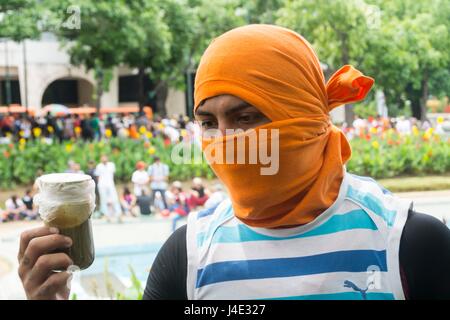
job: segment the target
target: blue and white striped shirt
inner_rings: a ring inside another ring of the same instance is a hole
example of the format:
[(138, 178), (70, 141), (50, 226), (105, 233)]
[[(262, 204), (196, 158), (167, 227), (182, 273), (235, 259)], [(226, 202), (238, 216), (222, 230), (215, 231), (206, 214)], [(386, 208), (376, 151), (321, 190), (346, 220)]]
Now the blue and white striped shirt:
[(187, 236), (188, 270), (187, 279), (187, 291), (189, 299), (370, 299), (404, 299), (399, 268), (399, 249), (401, 235), (411, 202), (396, 197), (379, 185), (372, 179), (345, 173), (338, 197), (334, 204), (309, 224), (293, 228), (283, 229), (270, 229), (250, 227), (234, 216), (231, 200), (227, 199), (214, 208), (191, 214), (188, 219)]

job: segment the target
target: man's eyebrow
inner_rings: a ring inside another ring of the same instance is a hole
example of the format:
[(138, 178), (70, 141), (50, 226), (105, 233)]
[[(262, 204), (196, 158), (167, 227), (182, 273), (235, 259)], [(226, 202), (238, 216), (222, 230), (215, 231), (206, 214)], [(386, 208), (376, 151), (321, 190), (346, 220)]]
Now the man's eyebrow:
[(207, 111), (202, 110), (201, 111), (198, 107), (195, 111), (194, 115), (196, 116), (200, 115), (207, 116), (213, 116), (213, 114)]
[[(243, 109), (250, 107), (252, 107), (252, 105), (247, 102), (243, 101), (241, 102), (229, 109), (225, 112), (225, 115), (229, 115), (237, 112)], [(200, 109), (201, 104), (195, 111), (195, 115), (198, 116), (196, 115), (214, 116), (211, 112), (205, 111)]]
[(253, 107), (250, 104), (244, 101), (243, 101), (239, 103), (226, 111), (225, 114), (226, 115), (228, 116), (229, 115), (237, 112), (243, 109), (250, 107)]

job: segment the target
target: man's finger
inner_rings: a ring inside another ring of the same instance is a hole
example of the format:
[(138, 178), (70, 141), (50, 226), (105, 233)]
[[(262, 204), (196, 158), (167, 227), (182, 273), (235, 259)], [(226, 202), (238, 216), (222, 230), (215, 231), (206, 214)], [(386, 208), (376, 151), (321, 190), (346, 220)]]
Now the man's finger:
[(67, 254), (63, 253), (54, 253), (40, 256), (37, 260), (35, 264), (29, 274), (27, 280), (26, 278), (27, 285), (31, 287), (38, 286), (44, 282), (45, 282), (48, 277), (54, 273), (53, 270), (67, 270), (69, 266), (73, 265), (73, 262)]
[(31, 240), (37, 237), (40, 237), (52, 234), (56, 234), (60, 231), (56, 228), (52, 228), (45, 226), (42, 227), (40, 227), (28, 230), (22, 233), (20, 239), (20, 246), (18, 256), (18, 260), (20, 264), (20, 262), (28, 245)]
[(39, 257), (46, 254), (51, 253), (58, 249), (61, 249), (70, 247), (73, 241), (68, 237), (63, 236), (58, 234), (52, 234), (31, 239), (26, 249), (20, 262), (19, 269), (19, 274), (21, 276), (33, 267)]
[(35, 299), (56, 299), (58, 293), (65, 293), (69, 290), (68, 285), (69, 287), (70, 278), (73, 276), (67, 272), (58, 272), (50, 276), (37, 290)]

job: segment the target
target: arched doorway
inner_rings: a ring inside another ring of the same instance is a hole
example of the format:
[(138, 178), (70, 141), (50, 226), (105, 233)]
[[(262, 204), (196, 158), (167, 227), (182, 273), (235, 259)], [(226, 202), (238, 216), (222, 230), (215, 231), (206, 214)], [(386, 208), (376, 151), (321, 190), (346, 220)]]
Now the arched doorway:
[(56, 104), (61, 104), (70, 107), (76, 107), (84, 105), (88, 105), (92, 106), (94, 104), (93, 99), (94, 86), (88, 80), (77, 78), (60, 78), (50, 83), (44, 91), (42, 98), (42, 106), (55, 103)]

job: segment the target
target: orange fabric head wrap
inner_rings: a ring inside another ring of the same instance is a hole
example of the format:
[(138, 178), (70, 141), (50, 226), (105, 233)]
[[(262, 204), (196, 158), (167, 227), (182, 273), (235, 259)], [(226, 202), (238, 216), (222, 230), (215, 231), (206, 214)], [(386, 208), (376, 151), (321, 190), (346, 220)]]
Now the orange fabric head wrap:
[[(338, 70), (326, 84), (317, 56), (309, 43), (297, 33), (285, 28), (269, 25), (250, 25), (234, 29), (213, 40), (202, 57), (195, 80), (195, 110), (205, 99), (224, 94), (234, 95), (256, 107), (273, 122), (254, 129), (257, 133), (264, 129), (279, 129), (279, 171), (274, 175), (261, 175), (262, 164), (223, 164), (211, 163), (212, 169), (227, 187), (231, 198), (235, 215), (249, 226), (272, 228), (293, 226), (308, 223), (329, 207), (337, 199), (344, 172), (344, 165), (351, 155), (350, 146), (344, 134), (330, 122), (329, 113), (335, 106), (362, 100), (375, 82), (351, 66), (347, 65)], [(248, 133), (240, 134), (211, 139), (203, 139), (203, 151), (213, 144), (226, 142)]]

